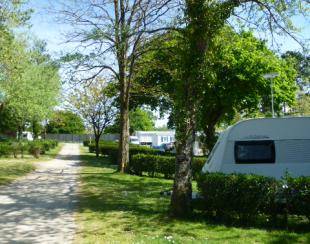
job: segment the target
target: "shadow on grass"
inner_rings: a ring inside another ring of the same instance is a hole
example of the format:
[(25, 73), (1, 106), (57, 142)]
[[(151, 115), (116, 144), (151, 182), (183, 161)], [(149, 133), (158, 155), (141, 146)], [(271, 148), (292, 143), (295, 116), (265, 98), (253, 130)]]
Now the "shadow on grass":
[[(90, 154), (85, 154), (80, 157), (83, 166), (85, 166), (81, 174), (83, 185), (80, 196), (80, 206), (79, 211), (82, 213), (92, 213), (102, 221), (111, 222), (110, 228), (122, 228), (123, 231), (136, 232), (143, 234), (149, 234), (155, 232), (164, 235), (174, 234), (183, 237), (201, 238), (208, 233), (213, 233), (207, 240), (220, 241), (238, 241), (245, 233), (239, 233), (245, 231), (248, 238), (260, 239), (260, 235), (265, 235), (269, 243), (289, 243), (299, 241), (301, 235), (297, 233), (284, 231), (285, 230), (275, 231), (269, 226), (260, 223), (246, 227), (234, 222), (228, 223), (226, 221), (213, 218), (209, 218), (196, 211), (191, 218), (183, 220), (172, 219), (168, 217), (168, 211), (170, 198), (161, 196), (159, 193), (164, 190), (171, 189), (173, 182), (170, 180), (121, 174), (117, 172), (117, 166), (111, 164), (108, 158), (101, 157), (97, 158)], [(298, 232), (309, 232), (309, 229), (304, 227), (300, 229), (297, 228)], [(253, 230), (253, 227), (269, 231)], [(239, 231), (231, 227), (242, 227)], [(310, 239), (309, 233), (304, 238)], [(112, 218), (117, 219), (113, 223)]]

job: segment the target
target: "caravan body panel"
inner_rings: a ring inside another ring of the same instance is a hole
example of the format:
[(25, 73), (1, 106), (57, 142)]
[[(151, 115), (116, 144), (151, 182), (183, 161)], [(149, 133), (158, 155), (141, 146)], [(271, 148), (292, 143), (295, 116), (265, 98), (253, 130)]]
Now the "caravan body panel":
[(209, 172), (240, 173), (250, 173), (280, 178), (284, 175), (286, 171), (293, 176), (310, 176), (310, 117), (296, 117), (292, 118), (279, 118), (257, 119), (248, 120), (240, 122), (226, 130), (220, 137), (216, 145), (207, 162), (204, 166), (202, 172)]

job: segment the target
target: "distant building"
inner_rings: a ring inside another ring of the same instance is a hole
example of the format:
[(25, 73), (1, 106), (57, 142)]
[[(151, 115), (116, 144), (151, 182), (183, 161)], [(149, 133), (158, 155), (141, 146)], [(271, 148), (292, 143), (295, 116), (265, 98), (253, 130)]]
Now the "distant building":
[(170, 143), (175, 142), (175, 131), (171, 130), (172, 131), (137, 131), (133, 134), (138, 138), (140, 146), (141, 145), (149, 145), (155, 147), (162, 146), (162, 145)]
[(28, 131), (25, 131), (21, 133), (20, 139), (31, 141), (33, 141), (34, 140), (33, 133)]
[[(175, 141), (175, 132), (174, 130), (171, 130), (167, 131), (136, 131), (132, 137), (137, 141), (138, 141), (140, 145), (148, 145), (154, 147), (161, 147), (168, 144), (171, 146)], [(193, 150), (194, 155), (198, 156), (203, 155), (203, 151), (201, 148), (201, 143), (196, 139)]]

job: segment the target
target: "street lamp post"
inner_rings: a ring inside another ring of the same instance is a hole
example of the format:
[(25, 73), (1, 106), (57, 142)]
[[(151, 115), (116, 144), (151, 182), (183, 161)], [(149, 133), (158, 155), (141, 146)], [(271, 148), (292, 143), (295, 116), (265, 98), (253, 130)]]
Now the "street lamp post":
[(275, 118), (274, 105), (274, 98), (273, 83), (273, 79), (279, 76), (279, 73), (267, 73), (269, 74), (265, 74), (262, 76), (266, 79), (270, 79), (271, 81), (271, 85), (270, 83), (271, 89), (271, 105), (272, 113), (272, 117)]

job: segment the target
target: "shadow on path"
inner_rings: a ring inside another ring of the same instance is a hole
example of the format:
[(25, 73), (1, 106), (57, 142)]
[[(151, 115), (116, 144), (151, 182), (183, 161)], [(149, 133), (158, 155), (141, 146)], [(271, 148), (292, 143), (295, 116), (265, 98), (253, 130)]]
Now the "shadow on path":
[(75, 232), (74, 211), (77, 200), (76, 195), (77, 187), (79, 155), (79, 144), (65, 144), (57, 158), (48, 162), (40, 163), (38, 169), (26, 177), (0, 189), (0, 243), (68, 243), (72, 242)]

